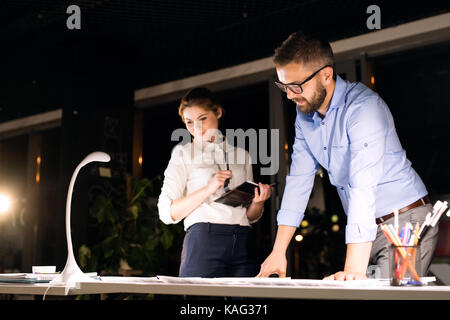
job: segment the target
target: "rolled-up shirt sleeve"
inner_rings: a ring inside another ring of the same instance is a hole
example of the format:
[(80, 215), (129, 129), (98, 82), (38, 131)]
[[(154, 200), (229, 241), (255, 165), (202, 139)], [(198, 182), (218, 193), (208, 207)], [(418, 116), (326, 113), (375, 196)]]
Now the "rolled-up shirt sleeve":
[(350, 142), (350, 161), (349, 168), (348, 205), (346, 235), (346, 243), (358, 243), (372, 241), (376, 238), (377, 228), (375, 220), (377, 186), (383, 175), (383, 165), (388, 127), (387, 111), (387, 107), (381, 99), (377, 97), (371, 97), (363, 100), (364, 108), (357, 108), (348, 120), (348, 134)]
[(177, 145), (173, 150), (167, 167), (164, 173), (164, 179), (157, 205), (159, 213), (159, 217), (162, 222), (166, 224), (174, 224), (182, 220), (173, 220), (171, 214), (171, 206), (172, 202), (184, 196), (187, 179), (187, 172), (186, 165), (183, 160), (183, 151), (181, 145)]
[(305, 210), (313, 187), (315, 174), (318, 168), (318, 163), (313, 156), (306, 143), (300, 125), (298, 115), (295, 124), (295, 140), (293, 146), (293, 152), (291, 158), (290, 172), (286, 177), (286, 181), (281, 206), (277, 216), (277, 221), (278, 225), (285, 225), (298, 227), (303, 219)]

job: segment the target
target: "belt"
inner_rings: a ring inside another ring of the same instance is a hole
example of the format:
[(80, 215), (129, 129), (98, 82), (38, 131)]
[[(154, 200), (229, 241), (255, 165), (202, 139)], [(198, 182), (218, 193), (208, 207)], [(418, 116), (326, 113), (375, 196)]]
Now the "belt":
[[(431, 203), (429, 198), (430, 197), (426, 196), (422, 198), (421, 198), (407, 206), (398, 210), (399, 215), (400, 214), (417, 207)], [(384, 216), (377, 218), (376, 219), (376, 223), (379, 224), (380, 224), (393, 217), (394, 217), (394, 213), (391, 213)]]
[(199, 222), (192, 225), (188, 228), (188, 231), (204, 231), (208, 232), (225, 233), (231, 233), (229, 234), (235, 233), (248, 232), (252, 229), (251, 228), (250, 226), (244, 226), (237, 224), (225, 224), (209, 223)]

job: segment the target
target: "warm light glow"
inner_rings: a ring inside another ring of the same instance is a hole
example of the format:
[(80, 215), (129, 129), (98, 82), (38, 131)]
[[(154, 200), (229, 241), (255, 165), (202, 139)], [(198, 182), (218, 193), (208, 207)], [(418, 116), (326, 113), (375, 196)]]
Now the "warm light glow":
[(287, 152), (288, 148), (288, 146), (287, 142), (284, 146), (284, 148)]
[(4, 195), (0, 195), (0, 214), (6, 213), (10, 208), (11, 206), (11, 200), (8, 196)]
[(339, 230), (339, 225), (338, 224), (334, 224), (331, 229), (332, 229), (333, 232), (338, 232)]
[(138, 159), (139, 166), (140, 164), (142, 167), (143, 159), (142, 155), (140, 155)]
[(36, 183), (39, 183), (40, 181), (40, 173), (41, 157), (39, 156), (37, 156), (36, 160), (37, 166), (36, 179)]
[(370, 81), (373, 86), (375, 84), (375, 80), (374, 76), (371, 76)]
[(309, 226), (309, 222), (307, 220), (303, 220), (301, 223), (301, 227), (306, 228)]
[(301, 235), (296, 235), (295, 238), (296, 241), (299, 242), (303, 240), (303, 236)]
[(338, 215), (335, 214), (331, 216), (331, 220), (333, 223), (337, 223), (338, 221)]

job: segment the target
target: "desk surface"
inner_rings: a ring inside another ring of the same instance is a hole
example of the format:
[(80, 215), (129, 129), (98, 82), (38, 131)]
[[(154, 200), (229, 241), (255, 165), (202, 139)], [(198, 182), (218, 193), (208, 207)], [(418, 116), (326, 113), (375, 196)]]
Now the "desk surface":
[(355, 287), (321, 287), (299, 286), (292, 287), (288, 286), (258, 285), (233, 285), (191, 284), (148, 284), (104, 283), (100, 286), (94, 283), (82, 283), (80, 289), (85, 293), (118, 293), (122, 292), (133, 293), (188, 295), (199, 295), (249, 297), (270, 298), (311, 299), (329, 299), (374, 300), (379, 299), (384, 300), (388, 299), (423, 300), (450, 300), (450, 286), (443, 287), (439, 286), (398, 288), (394, 287), (373, 288)]
[(395, 287), (388, 286), (348, 285), (309, 285), (308, 280), (301, 280), (294, 285), (290, 285), (286, 282), (271, 284), (256, 284), (216, 283), (160, 283), (129, 281), (130, 277), (121, 281), (116, 277), (102, 277), (102, 281), (80, 282), (74, 287), (69, 289), (61, 286), (53, 286), (49, 288), (49, 284), (0, 284), (0, 294), (17, 294), (40, 295), (75, 295), (86, 294), (119, 293), (159, 294), (170, 295), (185, 295), (250, 297), (269, 298), (298, 299), (340, 299), (363, 300), (387, 300), (391, 299), (414, 300), (450, 300), (450, 286)]

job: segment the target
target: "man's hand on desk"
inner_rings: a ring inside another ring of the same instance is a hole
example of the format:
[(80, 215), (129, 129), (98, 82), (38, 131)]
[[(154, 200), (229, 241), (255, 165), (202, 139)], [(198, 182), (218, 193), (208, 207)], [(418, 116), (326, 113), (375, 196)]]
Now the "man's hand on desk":
[(297, 228), (298, 227), (286, 225), (279, 225), (278, 227), (277, 234), (272, 252), (265, 260), (262, 265), (259, 273), (256, 277), (268, 277), (272, 275), (277, 274), (281, 278), (286, 276), (287, 262), (286, 255), (286, 251), (289, 244)]
[(341, 272), (338, 272), (329, 276), (323, 278), (323, 280), (336, 280), (340, 281), (359, 280), (363, 280), (367, 279), (367, 276), (364, 274), (352, 272), (343, 271), (339, 271)]
[(276, 252), (272, 251), (272, 252), (266, 259), (261, 266), (260, 273), (255, 277), (269, 277), (270, 275), (277, 274), (281, 278), (287, 277), (286, 276), (287, 260), (285, 254), (280, 252)]
[(367, 267), (372, 246), (372, 242), (364, 242), (360, 243), (351, 243), (347, 244), (347, 250), (346, 259), (345, 263), (344, 270), (324, 278), (323, 280), (363, 280), (367, 279), (365, 272), (366, 272)]

